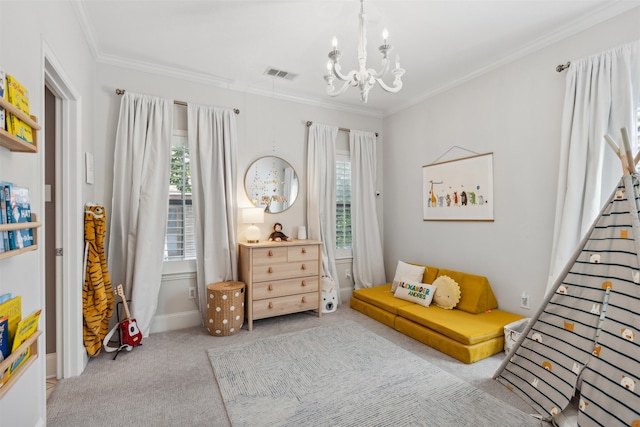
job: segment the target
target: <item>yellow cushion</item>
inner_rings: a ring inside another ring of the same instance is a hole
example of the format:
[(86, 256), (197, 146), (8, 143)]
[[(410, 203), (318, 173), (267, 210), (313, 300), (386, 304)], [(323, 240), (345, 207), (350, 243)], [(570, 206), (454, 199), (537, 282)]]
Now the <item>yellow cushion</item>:
[(472, 345), (465, 345), (416, 323), (398, 316), (395, 323), (395, 329), (400, 332), (425, 344), (454, 358), (464, 363), (469, 364), (501, 352), (504, 347), (504, 335), (499, 337), (494, 338)]
[(395, 323), (396, 315), (358, 299), (353, 296), (350, 300), (350, 307), (387, 326), (393, 328)]
[(384, 285), (378, 286), (371, 288), (366, 288), (358, 289), (353, 291), (353, 298), (359, 299), (370, 304), (387, 311), (395, 315), (397, 314), (397, 308), (400, 307), (415, 304), (412, 302), (406, 301), (395, 297), (391, 290), (392, 284), (386, 284)]
[(439, 269), (438, 276), (446, 275), (454, 280), (459, 284), (461, 295), (460, 301), (456, 306), (457, 309), (470, 313), (480, 313), (497, 308), (498, 304), (497, 300), (486, 277), (456, 271)]
[(473, 314), (456, 309), (448, 310), (433, 305), (425, 307), (413, 304), (398, 308), (398, 315), (435, 331), (465, 345), (473, 345), (494, 338), (504, 336), (504, 325), (523, 318), (523, 316), (495, 309), (485, 313)]

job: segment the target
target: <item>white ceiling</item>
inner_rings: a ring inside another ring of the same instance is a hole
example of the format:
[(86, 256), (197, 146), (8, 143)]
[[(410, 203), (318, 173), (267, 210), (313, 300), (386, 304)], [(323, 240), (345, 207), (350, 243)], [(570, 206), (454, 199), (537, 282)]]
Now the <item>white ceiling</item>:
[[(342, 55), (343, 72), (356, 68), (359, 0), (209, 0), (205, 1), (183, 0), (156, 1), (76, 0), (74, 4), (94, 54), (98, 61), (199, 81), (249, 92), (297, 99), (377, 116), (401, 110), (427, 97), (639, 5), (640, 0), (609, 1), (601, 0), (446, 0), (365, 0), (364, 7), (368, 22), (368, 67), (379, 68), (380, 58), (377, 48), (381, 43), (382, 28), (387, 27), (394, 61), (398, 54), (405, 72), (403, 89), (397, 94), (386, 93), (379, 86), (371, 89), (368, 104), (361, 104), (359, 90), (351, 88), (344, 94), (334, 98), (327, 96), (324, 76), (332, 36), (336, 35)], [(299, 75), (293, 81), (275, 79), (264, 74), (269, 66)], [(558, 64), (549, 64), (550, 71)]]

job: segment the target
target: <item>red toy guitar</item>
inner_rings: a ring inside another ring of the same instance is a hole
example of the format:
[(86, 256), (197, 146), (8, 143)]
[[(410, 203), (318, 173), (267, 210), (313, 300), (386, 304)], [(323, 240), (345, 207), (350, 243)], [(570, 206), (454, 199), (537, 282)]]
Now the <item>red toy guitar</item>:
[(132, 347), (138, 345), (142, 342), (142, 335), (138, 327), (136, 320), (131, 318), (125, 295), (124, 294), (122, 283), (117, 286), (116, 292), (122, 300), (125, 312), (126, 319), (121, 321), (119, 324), (122, 344), (132, 346)]

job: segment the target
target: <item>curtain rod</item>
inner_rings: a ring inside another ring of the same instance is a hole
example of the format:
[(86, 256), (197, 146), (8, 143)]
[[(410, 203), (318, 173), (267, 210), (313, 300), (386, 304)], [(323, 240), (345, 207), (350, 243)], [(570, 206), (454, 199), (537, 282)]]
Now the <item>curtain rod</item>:
[[(341, 131), (346, 132), (350, 132), (350, 130), (349, 128), (345, 128), (339, 127), (338, 130)], [(314, 123), (311, 121), (307, 121), (306, 124), (307, 127), (309, 127)], [(375, 136), (377, 137), (379, 136), (378, 132), (375, 132)]]
[(565, 71), (564, 70), (569, 68), (571, 64), (571, 62), (567, 62), (566, 64), (561, 64), (556, 67), (556, 71), (559, 72)]
[[(174, 104), (183, 106), (187, 106), (187, 102), (174, 100)], [(121, 95), (125, 94), (126, 91), (123, 89), (116, 89), (115, 91), (117, 95)], [(240, 114), (240, 110), (234, 108), (233, 110), (236, 115), (238, 115)]]

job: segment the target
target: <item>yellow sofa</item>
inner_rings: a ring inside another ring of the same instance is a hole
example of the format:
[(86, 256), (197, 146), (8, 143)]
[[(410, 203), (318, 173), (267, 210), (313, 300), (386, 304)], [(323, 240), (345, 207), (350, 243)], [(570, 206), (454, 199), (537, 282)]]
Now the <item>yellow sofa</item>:
[(461, 294), (460, 300), (454, 309), (444, 309), (432, 303), (428, 308), (415, 303), (396, 298), (391, 291), (391, 284), (355, 290), (350, 301), (350, 306), (376, 320), (465, 363), (472, 363), (504, 350), (504, 326), (524, 317), (497, 309), (498, 305), (487, 277), (426, 266), (422, 283), (431, 284), (439, 276), (447, 276), (459, 283)]

